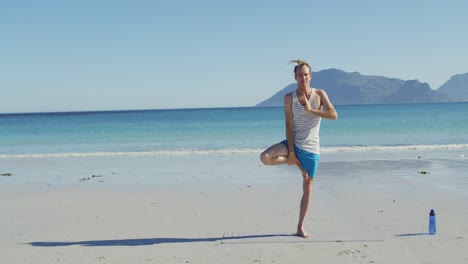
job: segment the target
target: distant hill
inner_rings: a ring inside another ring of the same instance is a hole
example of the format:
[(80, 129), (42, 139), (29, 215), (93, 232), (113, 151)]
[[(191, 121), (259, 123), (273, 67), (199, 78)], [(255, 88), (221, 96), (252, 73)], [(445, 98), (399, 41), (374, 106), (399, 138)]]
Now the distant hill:
[[(379, 76), (366, 76), (356, 72), (351, 73), (336, 69), (328, 69), (317, 72), (313, 72), (311, 86), (318, 88), (324, 88), (334, 104), (338, 105), (343, 104), (373, 104), (410, 103), (446, 102), (455, 101), (450, 97), (451, 93), (443, 93), (432, 90), (427, 83), (422, 83), (417, 80), (404, 80)], [(294, 90), (298, 86), (294, 83), (287, 86), (266, 100), (257, 104), (258, 107), (279, 106), (283, 106), (283, 99), (285, 94)]]
[(464, 73), (466, 74), (460, 74), (452, 76), (451, 78), (440, 87), (436, 90), (439, 92), (446, 94), (452, 98), (458, 101), (468, 101), (468, 73)]

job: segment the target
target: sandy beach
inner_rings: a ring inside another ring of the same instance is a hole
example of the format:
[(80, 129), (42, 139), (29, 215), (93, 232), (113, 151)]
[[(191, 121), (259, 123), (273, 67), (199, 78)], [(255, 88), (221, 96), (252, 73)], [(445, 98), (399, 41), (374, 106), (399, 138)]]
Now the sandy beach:
[[(312, 201), (305, 227), (313, 238), (303, 239), (292, 235), (297, 224), (299, 201), (301, 194), (301, 177), (295, 168), (286, 166), (268, 167), (260, 164), (257, 153), (189, 156), (105, 157), (20, 158), (0, 159), (0, 173), (12, 176), (0, 176), (0, 207), (2, 211), (0, 219), (0, 249), (2, 253), (2, 263), (30, 263), (39, 264), (64, 263), (335, 263), (468, 263), (468, 191), (468, 160), (462, 150), (452, 151), (420, 151), (323, 154), (317, 178), (314, 183)], [(437, 235), (428, 235), (428, 212), (435, 208), (437, 216)]]

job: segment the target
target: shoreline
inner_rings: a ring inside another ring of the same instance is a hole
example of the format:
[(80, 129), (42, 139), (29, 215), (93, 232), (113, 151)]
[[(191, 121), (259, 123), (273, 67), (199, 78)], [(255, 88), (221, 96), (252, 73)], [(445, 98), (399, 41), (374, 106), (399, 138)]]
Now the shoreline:
[[(294, 175), (297, 169), (293, 166), (282, 165), (278, 166), (264, 166), (259, 159), (260, 150), (243, 153), (208, 153), (200, 155), (145, 155), (129, 156), (125, 155), (109, 156), (49, 156), (4, 158), (0, 159), (2, 165), (0, 173), (10, 176), (0, 176), (0, 185), (5, 184), (38, 183), (49, 185), (66, 185), (86, 182), (118, 184), (177, 184), (181, 183), (194, 184), (212, 184), (238, 182), (272, 182), (277, 183), (287, 179), (289, 174)], [(369, 173), (373, 172), (376, 166), (384, 166), (389, 170), (393, 167), (399, 169), (400, 165), (391, 165), (395, 163), (402, 163), (406, 166), (411, 166), (416, 170), (429, 172), (432, 164), (439, 164), (452, 163), (452, 166), (464, 166), (468, 164), (468, 154), (463, 147), (453, 149), (419, 149), (368, 151), (322, 153), (318, 172), (319, 180), (322, 174), (331, 175), (335, 173), (346, 174), (346, 168), (352, 174), (357, 170)], [(266, 178), (270, 173), (275, 176)], [(170, 175), (182, 175), (174, 178)], [(450, 165), (444, 165), (447, 169)]]
[[(0, 160), (5, 159), (49, 158), (76, 158), (99, 157), (146, 157), (169, 156), (204, 155), (230, 155), (253, 154), (260, 154), (265, 148), (231, 148), (229, 149), (196, 149), (174, 150), (148, 151), (107, 151), (85, 152), (68, 152), (46, 153), (26, 153), (4, 154), (0, 154)], [(382, 153), (386, 154), (394, 152), (409, 152), (413, 151), (428, 152), (442, 151), (443, 152), (457, 152), (464, 155), (468, 149), (468, 144), (424, 144), (420, 145), (388, 145), (350, 146), (328, 147), (321, 147), (321, 154), (338, 155), (345, 155), (349, 153), (365, 154), (368, 153)]]

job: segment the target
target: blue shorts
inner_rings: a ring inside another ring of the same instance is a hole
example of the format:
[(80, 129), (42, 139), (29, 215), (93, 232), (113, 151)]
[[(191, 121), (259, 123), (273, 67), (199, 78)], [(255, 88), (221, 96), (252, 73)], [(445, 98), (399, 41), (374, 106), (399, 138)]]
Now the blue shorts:
[[(309, 176), (313, 179), (316, 175), (320, 158), (320, 155), (314, 153), (308, 152), (299, 148), (294, 144), (294, 149), (296, 157), (299, 161), (300, 162), (302, 167), (308, 172)], [(281, 143), (285, 144), (288, 149), (288, 145), (287, 140), (283, 140)]]

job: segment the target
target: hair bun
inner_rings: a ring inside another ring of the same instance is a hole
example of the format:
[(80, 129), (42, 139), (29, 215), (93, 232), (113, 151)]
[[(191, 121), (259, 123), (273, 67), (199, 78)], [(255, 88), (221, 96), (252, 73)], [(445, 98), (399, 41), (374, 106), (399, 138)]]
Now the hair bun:
[(306, 61), (298, 59), (293, 59), (295, 60), (290, 60), (289, 64), (290, 63), (297, 63), (297, 65), (308, 65), (308, 63)]

